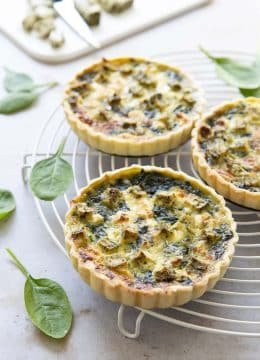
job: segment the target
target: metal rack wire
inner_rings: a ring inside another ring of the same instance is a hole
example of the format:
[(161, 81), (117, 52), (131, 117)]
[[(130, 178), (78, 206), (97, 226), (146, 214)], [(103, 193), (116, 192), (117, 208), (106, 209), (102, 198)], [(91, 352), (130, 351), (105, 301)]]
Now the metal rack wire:
[[(131, 339), (139, 336), (141, 323), (144, 315), (149, 315), (172, 324), (179, 325), (187, 328), (219, 334), (248, 336), (249, 337), (260, 337), (260, 212), (243, 208), (227, 201), (227, 206), (231, 209), (238, 226), (240, 240), (236, 247), (236, 253), (230, 266), (224, 278), (218, 282), (215, 288), (209, 291), (201, 298), (190, 302), (181, 307), (175, 307), (165, 310), (148, 310), (137, 308), (139, 312), (137, 317), (134, 332), (129, 332), (124, 325), (124, 316), (125, 306), (121, 305), (118, 312), (118, 327), (123, 334)], [(104, 171), (111, 170), (136, 163), (146, 165), (168, 166), (178, 170), (184, 171), (190, 175), (198, 177), (191, 160), (189, 142), (179, 148), (166, 154), (151, 157), (133, 158), (108, 155), (87, 147), (73, 134), (64, 119), (63, 112), (60, 105), (43, 125), (32, 153), (24, 156), (22, 168), (22, 175), (25, 182), (27, 182), (28, 172), (35, 162), (53, 153), (64, 135), (68, 136), (64, 155), (72, 164), (74, 175), (74, 184), (63, 197), (48, 203), (34, 199), (41, 218), (52, 239), (61, 251), (67, 256), (64, 246), (63, 227), (63, 219), (71, 198), (93, 178), (101, 175)], [(213, 67), (201, 53), (194, 51), (185, 51), (177, 53), (172, 53), (156, 56), (156, 58), (182, 67), (191, 73), (204, 90), (208, 108), (222, 102), (239, 96), (238, 90), (226, 85), (216, 77)], [(240, 52), (223, 52), (219, 55), (228, 55), (247, 62), (252, 61), (252, 55)]]

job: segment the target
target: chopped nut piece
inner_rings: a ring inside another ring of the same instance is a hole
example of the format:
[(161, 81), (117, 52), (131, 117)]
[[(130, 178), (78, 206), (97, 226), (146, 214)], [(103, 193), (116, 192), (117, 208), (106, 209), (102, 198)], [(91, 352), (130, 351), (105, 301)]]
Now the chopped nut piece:
[(205, 235), (206, 240), (210, 242), (215, 241), (217, 238), (217, 234), (211, 227), (208, 227), (204, 228), (202, 233), (204, 238)]
[(227, 157), (226, 158), (227, 168), (230, 170), (231, 174), (239, 177), (244, 175), (246, 176), (248, 175), (244, 167), (243, 167), (241, 162), (237, 159), (231, 156)]
[(79, 203), (75, 204), (73, 208), (76, 214), (80, 216), (85, 216), (87, 214), (93, 213), (94, 209), (86, 205), (88, 204), (85, 203)]
[(146, 251), (142, 250), (138, 250), (132, 257), (132, 261), (137, 262), (138, 264), (142, 263), (146, 263), (147, 262), (152, 261), (152, 259)]
[(122, 200), (122, 193), (119, 189), (115, 188), (109, 188), (105, 190), (105, 191), (102, 195), (103, 201), (102, 199), (103, 204), (104, 204), (110, 208), (114, 208), (118, 207), (118, 206)]
[(222, 138), (215, 138), (215, 139), (208, 141), (207, 150), (207, 154), (213, 157), (213, 158), (217, 158), (223, 155), (225, 155), (228, 149), (227, 146)]
[(170, 235), (172, 232), (172, 228), (171, 230), (169, 224), (162, 223), (161, 225), (160, 223), (160, 227), (158, 233), (159, 237), (160, 235), (161, 240), (162, 238), (167, 239)]
[(113, 221), (117, 223), (120, 223), (125, 222), (129, 220), (129, 217), (127, 213), (120, 211), (118, 211), (113, 217)]
[(177, 267), (182, 263), (183, 257), (184, 256), (180, 255), (178, 256), (173, 256), (170, 261), (170, 262), (173, 267)]
[(113, 255), (109, 256), (106, 256), (105, 258), (105, 262), (106, 266), (111, 267), (109, 268), (114, 268), (122, 265), (126, 263), (127, 262), (125, 258), (124, 258), (119, 255)]
[(193, 194), (189, 194), (189, 195), (186, 200), (186, 203), (189, 204), (196, 209), (200, 210), (204, 208), (209, 204), (209, 200), (205, 198), (202, 198)]
[(136, 84), (136, 85), (131, 86), (129, 89), (129, 93), (136, 97), (138, 97), (142, 96), (144, 92), (143, 88), (139, 85)]
[(192, 258), (191, 265), (194, 269), (198, 270), (203, 271), (207, 270), (208, 267), (208, 263), (200, 259), (193, 256)]
[(149, 87), (149, 86), (154, 87), (156, 84), (155, 80), (151, 77), (150, 77), (145, 73), (141, 71), (140, 71), (134, 76), (135, 78), (141, 85)]
[(165, 106), (166, 103), (164, 98), (161, 93), (155, 93), (148, 99), (150, 100), (145, 100), (144, 103), (145, 104), (147, 109), (154, 109), (155, 107), (161, 109)]
[(189, 105), (195, 105), (193, 104), (197, 101), (189, 94), (187, 94), (183, 96), (183, 100)]
[(69, 227), (69, 230), (72, 238), (75, 239), (79, 236), (83, 235), (84, 233), (84, 226), (82, 225), (73, 225)]
[(80, 224), (75, 224), (68, 227), (68, 231), (70, 234), (72, 240), (77, 243), (78, 246), (83, 246), (87, 245), (88, 242), (93, 242), (94, 238), (93, 234), (90, 232), (88, 228)]
[(170, 194), (169, 192), (165, 191), (161, 191), (156, 194), (156, 198), (155, 200), (156, 204), (161, 205), (169, 205), (173, 203), (174, 201), (174, 194)]
[(94, 212), (96, 211), (85, 203), (79, 203), (74, 206), (75, 212), (78, 216), (83, 217), (85, 217), (89, 224), (97, 225), (103, 222), (104, 220), (103, 216)]
[(154, 269), (153, 274), (156, 280), (160, 282), (168, 282), (174, 280), (176, 276), (175, 272), (173, 268), (173, 267), (168, 264), (163, 264)]
[(238, 119), (234, 119), (231, 124), (231, 128), (236, 131), (245, 130), (246, 130), (247, 126), (246, 120), (245, 122), (242, 117)]
[(145, 191), (143, 191), (139, 185), (137, 185), (129, 187), (129, 193), (133, 195), (136, 199), (140, 198), (146, 195)]
[(108, 237), (104, 237), (98, 241), (99, 246), (100, 245), (107, 250), (111, 250), (115, 249), (120, 246), (120, 241), (117, 239), (112, 239)]
[(137, 227), (133, 226), (127, 226), (124, 231), (123, 234), (124, 239), (128, 242), (132, 242), (136, 240), (138, 236), (138, 234)]

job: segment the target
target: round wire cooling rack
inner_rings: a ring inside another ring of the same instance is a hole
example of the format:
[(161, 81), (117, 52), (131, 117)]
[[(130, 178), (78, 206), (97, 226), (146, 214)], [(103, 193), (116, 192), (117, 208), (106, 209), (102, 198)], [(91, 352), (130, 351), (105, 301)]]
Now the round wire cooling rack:
[[(118, 327), (123, 334), (131, 339), (139, 336), (141, 323), (145, 314), (149, 315), (172, 324), (178, 325), (188, 328), (212, 333), (230, 335), (237, 335), (260, 338), (260, 212), (244, 208), (227, 201), (227, 206), (231, 209), (238, 226), (239, 242), (236, 246), (236, 252), (232, 262), (224, 278), (218, 282), (215, 288), (210, 290), (199, 299), (194, 300), (180, 307), (174, 307), (164, 310), (149, 310), (137, 308), (139, 313), (136, 319), (135, 328), (133, 332), (128, 331), (124, 325), (124, 317), (125, 305), (120, 305), (118, 313)], [(92, 179), (100, 175), (105, 171), (112, 170), (135, 163), (146, 165), (168, 166), (174, 169), (181, 170), (193, 176), (198, 177), (191, 160), (190, 146), (189, 142), (177, 149), (166, 154), (140, 158), (113, 156), (100, 152), (86, 146), (73, 134), (64, 118), (63, 110), (59, 105), (49, 119), (44, 123), (32, 153), (25, 155), (22, 170), (23, 179), (27, 183), (28, 173), (35, 162), (52, 154), (56, 149), (62, 137), (67, 136), (67, 140), (64, 155), (71, 163), (74, 171), (74, 185), (60, 198), (52, 202), (44, 202), (34, 198), (40, 216), (52, 239), (61, 251), (67, 256), (64, 246), (63, 228), (64, 224), (64, 217), (69, 205), (69, 199), (75, 196), (81, 188)], [(223, 101), (234, 99), (239, 96), (238, 91), (227, 85), (217, 78), (212, 64), (200, 53), (196, 51), (182, 51), (182, 52), (157, 55), (154, 58), (180, 66), (190, 73), (204, 90), (208, 108), (216, 105)], [(218, 55), (231, 56), (248, 64), (253, 60), (253, 56), (249, 54), (240, 52), (214, 52)]]

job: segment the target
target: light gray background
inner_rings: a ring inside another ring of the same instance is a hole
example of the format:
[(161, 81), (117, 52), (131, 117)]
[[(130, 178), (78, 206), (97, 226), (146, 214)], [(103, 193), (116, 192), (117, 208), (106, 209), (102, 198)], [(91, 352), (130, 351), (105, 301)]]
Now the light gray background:
[[(252, 339), (214, 335), (193, 331), (164, 323), (146, 316), (143, 322), (141, 335), (138, 340), (130, 340), (123, 337), (118, 330), (116, 325), (118, 305), (112, 303), (95, 294), (82, 282), (61, 253), (55, 247), (40, 220), (28, 189), (22, 183), (20, 170), (23, 153), (31, 151), (42, 122), (48, 117), (61, 98), (62, 85), (42, 96), (36, 107), (25, 112), (9, 117), (0, 116), (0, 186), (11, 189), (15, 195), (17, 202), (17, 212), (0, 227), (0, 359), (38, 359), (92, 359), (213, 359), (259, 359), (260, 347), (259, 339)], [(103, 50), (96, 54), (67, 64), (52, 66), (44, 65), (31, 60), (0, 34), (0, 66), (4, 65), (31, 73), (38, 80), (56, 79), (63, 85), (79, 69), (92, 59), (100, 56), (129, 55), (147, 56), (151, 54), (167, 52), (171, 50), (194, 49), (199, 43), (210, 49), (220, 49), (255, 51), (260, 42), (259, 24), (260, 14), (260, 0), (216, 0), (212, 5), (198, 10)], [(70, 335), (63, 341), (50, 340), (35, 329), (25, 313), (23, 301), (23, 290), (24, 278), (9, 261), (3, 250), (6, 246), (11, 247), (22, 259), (34, 276), (53, 278), (63, 285), (71, 300), (74, 311), (74, 324)]]

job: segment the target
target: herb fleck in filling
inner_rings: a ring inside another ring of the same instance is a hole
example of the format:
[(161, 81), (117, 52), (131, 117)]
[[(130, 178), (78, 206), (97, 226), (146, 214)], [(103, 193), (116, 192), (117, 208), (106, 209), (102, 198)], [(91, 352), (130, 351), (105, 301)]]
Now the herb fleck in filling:
[(142, 288), (149, 287), (164, 287), (170, 284), (178, 284), (189, 285), (202, 278), (204, 273), (210, 271), (215, 262), (222, 257), (229, 242), (233, 237), (233, 233), (226, 219), (226, 211), (218, 201), (209, 194), (204, 192), (187, 181), (178, 180), (155, 171), (138, 170), (134, 175), (122, 177), (104, 183), (82, 194), (80, 199), (73, 203), (71, 211), (67, 219), (67, 227), (69, 234), (77, 248), (83, 261), (94, 261), (96, 268), (108, 276), (119, 276), (127, 282), (130, 287)]

